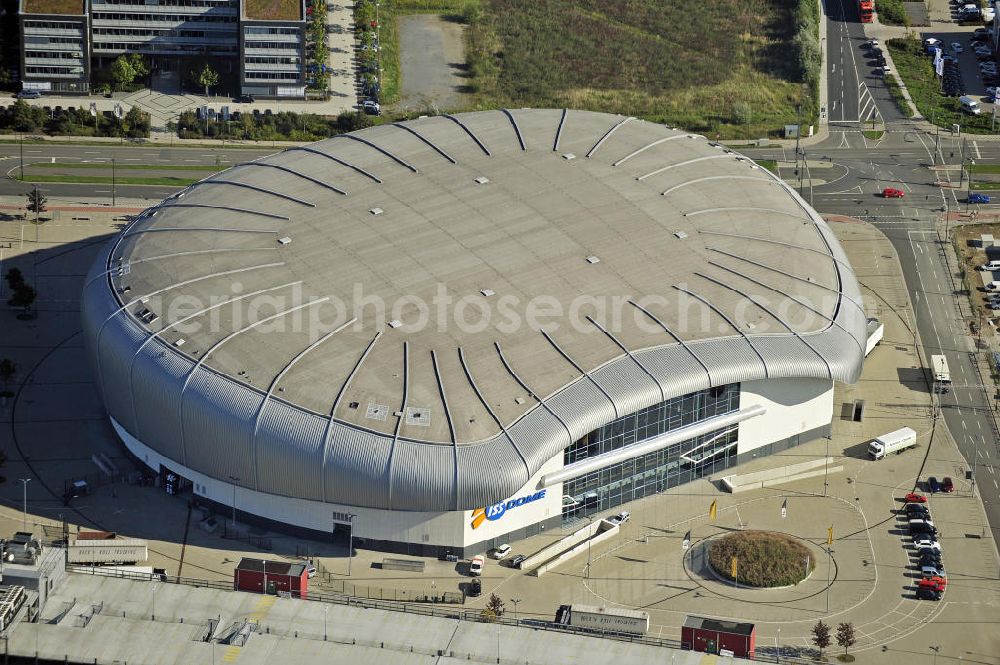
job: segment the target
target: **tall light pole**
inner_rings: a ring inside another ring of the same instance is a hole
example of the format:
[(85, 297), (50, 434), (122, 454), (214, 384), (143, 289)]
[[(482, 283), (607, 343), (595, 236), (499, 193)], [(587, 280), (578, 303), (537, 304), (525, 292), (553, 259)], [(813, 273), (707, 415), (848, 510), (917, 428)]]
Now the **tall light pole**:
[(231, 475), (227, 477), (232, 481), (233, 485), (232, 513), (232, 523), (235, 531), (236, 525), (236, 492), (237, 484), (240, 480), (240, 478), (236, 476)]
[(155, 593), (157, 589), (157, 584), (154, 583), (152, 586), (152, 591), (151, 595), (152, 597), (152, 601), (151, 620), (155, 622), (156, 619), (155, 614)]
[(512, 597), (511, 599), (510, 597), (510, 601), (514, 606), (514, 619), (516, 623), (517, 621), (517, 608), (518, 604), (523, 599), (519, 598), (516, 598)]
[(116, 159), (112, 157), (111, 161), (112, 167), (112, 206), (115, 206), (116, 202)]
[(353, 556), (353, 534), (355, 514), (349, 514), (350, 531), (349, 536), (348, 563), (348, 578), (351, 574), (351, 567)]
[(330, 608), (329, 602), (324, 605), (324, 641), (327, 641), (327, 615)]
[(776, 660), (779, 664), (780, 662), (781, 649), (780, 644), (780, 631), (781, 633), (780, 627), (777, 628), (776, 643)]
[(973, 177), (973, 168), (975, 165), (975, 160), (970, 158), (969, 163), (969, 170), (967, 180), (968, 187), (967, 194), (967, 202), (969, 196), (971, 196), (972, 183)]
[(23, 486), (23, 528), (26, 532), (27, 528), (26, 524), (27, 522), (26, 515), (27, 517), (27, 504), (26, 491), (27, 483), (31, 481), (31, 478), (20, 478), (18, 482), (21, 482)]
[(824, 497), (828, 496), (828, 477), (829, 455), (829, 448), (832, 437), (832, 435), (826, 435), (826, 454), (824, 468)]
[(830, 547), (828, 545), (826, 549), (828, 556), (827, 578), (826, 597), (826, 611), (829, 615), (830, 607), (830, 590), (831, 582), (830, 584), (831, 564), (832, 552)]

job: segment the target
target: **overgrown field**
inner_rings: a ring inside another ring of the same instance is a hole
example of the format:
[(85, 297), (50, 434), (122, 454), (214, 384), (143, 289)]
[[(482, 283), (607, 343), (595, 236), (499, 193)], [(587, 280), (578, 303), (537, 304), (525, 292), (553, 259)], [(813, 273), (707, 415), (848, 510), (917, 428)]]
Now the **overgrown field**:
[(732, 579), (732, 559), (736, 557), (738, 582), (749, 586), (764, 587), (790, 586), (797, 583), (806, 577), (807, 571), (815, 568), (815, 559), (807, 548), (795, 539), (780, 533), (763, 531), (744, 531), (729, 534), (712, 542), (709, 547), (709, 562), (716, 573), (728, 579)]
[[(403, 12), (436, 11), (467, 23), (467, 60), (469, 80), (475, 107), (530, 106), (572, 107), (633, 115), (727, 138), (754, 138), (777, 135), (785, 124), (796, 123), (796, 107), (801, 104), (803, 124), (815, 122), (819, 63), (818, 12), (816, 0), (715, 0), (706, 3), (681, 0), (405, 0), (383, 1), (383, 27), (394, 36), (393, 15)], [(383, 48), (385, 74), (395, 75), (396, 68), (385, 62), (390, 54)]]

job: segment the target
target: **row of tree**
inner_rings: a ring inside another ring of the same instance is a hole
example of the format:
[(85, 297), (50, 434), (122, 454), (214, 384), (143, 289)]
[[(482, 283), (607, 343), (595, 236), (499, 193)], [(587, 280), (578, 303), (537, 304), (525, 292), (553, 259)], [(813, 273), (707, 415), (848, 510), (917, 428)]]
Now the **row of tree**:
[[(812, 641), (815, 646), (820, 649), (820, 653), (832, 644), (831, 635), (831, 627), (820, 620), (819, 620), (812, 630)], [(836, 635), (837, 644), (845, 649), (845, 656), (847, 655), (848, 649), (856, 643), (856, 637), (853, 623), (847, 622), (843, 622), (838, 625)]]
[(355, 112), (342, 113), (337, 117), (285, 112), (270, 115), (245, 113), (230, 121), (199, 119), (195, 113), (190, 111), (180, 114), (176, 127), (179, 138), (222, 138), (226, 139), (266, 141), (277, 140), (313, 141), (371, 126), (370, 116)]
[(116, 137), (120, 136), (133, 138), (148, 137), (150, 132), (150, 116), (134, 106), (120, 119), (113, 116), (109, 117), (99, 112), (95, 117), (87, 108), (69, 108), (49, 112), (44, 107), (30, 105), (23, 100), (17, 100), (10, 106), (0, 110), (0, 133), (43, 133), (53, 135), (99, 136)]

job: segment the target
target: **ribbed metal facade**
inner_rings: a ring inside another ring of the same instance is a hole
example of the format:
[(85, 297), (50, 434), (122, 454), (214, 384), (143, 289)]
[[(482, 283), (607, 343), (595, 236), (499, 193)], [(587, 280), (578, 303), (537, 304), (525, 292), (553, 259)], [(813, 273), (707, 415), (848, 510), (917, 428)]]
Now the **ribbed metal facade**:
[[(262, 408), (266, 390), (203, 366), (170, 344), (155, 338), (133, 318), (138, 294), (120, 295), (110, 277), (126, 243), (113, 241), (94, 264), (82, 297), (85, 341), (107, 410), (131, 435), (172, 460), (222, 481), (237, 477), (241, 486), (278, 495), (382, 509), (440, 511), (475, 508), (513, 495), (545, 463), (581, 437), (616, 418), (682, 394), (718, 385), (792, 376), (854, 382), (860, 374), (866, 328), (859, 288), (831, 231), (813, 211), (810, 222), (824, 238), (837, 262), (840, 300), (834, 323), (817, 333), (752, 335), (730, 331), (715, 339), (693, 339), (682, 346), (664, 332), (653, 347), (633, 349), (634, 358), (622, 353), (546, 396), (544, 408), (534, 397), (528, 400), (529, 409), (488, 439), (454, 444), (398, 438), (335, 420), (328, 413), (295, 405), (273, 395)], [(563, 114), (559, 111), (512, 111), (516, 125), (501, 113), (476, 113), (458, 117), (492, 151), (506, 141), (506, 151), (521, 153), (520, 140), (524, 140), (528, 151), (551, 148), (552, 138), (542, 141), (520, 114), (547, 113), (554, 133)], [(452, 135), (455, 142), (473, 143), (461, 126), (440, 117), (414, 122), (424, 136)], [(598, 155), (610, 162), (641, 147), (648, 139), (611, 150), (627, 131), (623, 129), (607, 139)], [(322, 150), (350, 155), (373, 148), (342, 139)], [(389, 126), (376, 136), (382, 149), (392, 150), (392, 137), (411, 136)], [(200, 187), (188, 194), (183, 203), (219, 195), (224, 188)], [(376, 159), (380, 170), (408, 171), (382, 153)], [(449, 409), (458, 414), (457, 389), (448, 387)], [(246, 228), (265, 226), (267, 221), (246, 215)], [(310, 183), (275, 171), (275, 189), (286, 179)], [(443, 157), (415, 141), (426, 159)], [(627, 161), (639, 168), (651, 149)], [(150, 221), (144, 217), (132, 227), (137, 231)], [(443, 147), (455, 155), (460, 148), (450, 144)], [(255, 207), (262, 195), (249, 193)], [(506, 382), (511, 378), (496, 360)], [(664, 142), (662, 149), (685, 142)], [(368, 186), (380, 186), (356, 174)], [(477, 373), (477, 384), (490, 381)], [(787, 194), (805, 206), (791, 189)], [(197, 208), (184, 213), (196, 218)]]

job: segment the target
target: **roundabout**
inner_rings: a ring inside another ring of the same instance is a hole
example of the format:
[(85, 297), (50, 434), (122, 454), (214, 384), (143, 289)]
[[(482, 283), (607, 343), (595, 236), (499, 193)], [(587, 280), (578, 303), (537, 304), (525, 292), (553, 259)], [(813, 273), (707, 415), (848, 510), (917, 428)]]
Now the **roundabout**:
[(731, 533), (715, 538), (705, 544), (710, 572), (715, 576), (732, 582), (736, 586), (740, 586), (741, 572), (744, 586), (761, 589), (791, 587), (806, 579), (815, 568), (817, 559), (815, 552), (803, 542), (791, 535), (772, 531), (751, 530)]

